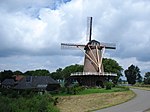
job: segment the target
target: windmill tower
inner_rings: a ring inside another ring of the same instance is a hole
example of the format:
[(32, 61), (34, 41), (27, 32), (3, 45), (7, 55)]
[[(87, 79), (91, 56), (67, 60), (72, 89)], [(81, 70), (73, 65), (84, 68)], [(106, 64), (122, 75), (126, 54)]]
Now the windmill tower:
[[(84, 68), (82, 73), (72, 73), (71, 76), (75, 78), (80, 78), (80, 81), (78, 81), (83, 83), (83, 78), (86, 78), (88, 81), (87, 77), (90, 76), (90, 77), (92, 76), (96, 77), (95, 76), (105, 77), (110, 76), (116, 76), (116, 74), (105, 73), (103, 68), (102, 61), (103, 56), (105, 49), (116, 49), (115, 44), (109, 43), (101, 43), (96, 40), (92, 40), (91, 37), (92, 39), (92, 17), (89, 17), (88, 20), (88, 28), (87, 32), (88, 36), (88, 40), (89, 42), (85, 45), (77, 44), (65, 43), (61, 43), (61, 47), (64, 48), (74, 48), (74, 47), (79, 49), (85, 54), (84, 63)], [(90, 84), (84, 83), (84, 85), (89, 85), (91, 86), (96, 84)], [(90, 78), (90, 83), (92, 83), (92, 78)], [(82, 82), (81, 80), (82, 78)]]

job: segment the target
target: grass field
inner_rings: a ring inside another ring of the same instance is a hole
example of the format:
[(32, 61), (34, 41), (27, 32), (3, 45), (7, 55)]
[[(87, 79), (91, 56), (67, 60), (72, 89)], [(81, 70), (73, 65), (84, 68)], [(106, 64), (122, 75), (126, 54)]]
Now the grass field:
[[(118, 86), (119, 87), (114, 87), (111, 89), (107, 90), (104, 88), (93, 88), (80, 90), (80, 91), (75, 94), (77, 95), (82, 95), (96, 93), (105, 93), (116, 92), (127, 91), (130, 89), (128, 87)], [(56, 94), (55, 93), (51, 95), (55, 96), (59, 96), (57, 97), (62, 96), (69, 96), (72, 94), (67, 94), (65, 90), (65, 92), (61, 92)]]
[[(79, 93), (79, 95), (62, 96), (59, 96), (59, 102), (57, 106), (60, 110), (62, 112), (85, 112), (99, 109), (111, 106), (122, 103), (126, 101), (127, 101), (135, 96), (135, 95), (132, 91), (128, 91), (116, 92), (117, 91), (121, 91), (121, 90), (117, 88), (113, 88), (112, 90), (96, 89), (88, 89)], [(96, 93), (93, 93), (94, 92)]]
[(86, 89), (78, 93), (78, 95), (90, 94), (95, 93), (105, 93), (118, 92), (125, 91), (129, 89), (127, 88), (122, 88), (116, 87), (114, 88), (113, 88), (109, 90), (107, 90), (104, 88), (98, 89), (100, 88), (95, 89), (97, 88), (90, 89)]
[(146, 87), (130, 87), (132, 88), (145, 90), (149, 90), (150, 92), (150, 88)]
[(149, 90), (150, 92), (150, 85), (139, 85), (137, 86), (136, 84), (135, 86), (131, 86), (131, 88), (133, 88), (145, 90)]

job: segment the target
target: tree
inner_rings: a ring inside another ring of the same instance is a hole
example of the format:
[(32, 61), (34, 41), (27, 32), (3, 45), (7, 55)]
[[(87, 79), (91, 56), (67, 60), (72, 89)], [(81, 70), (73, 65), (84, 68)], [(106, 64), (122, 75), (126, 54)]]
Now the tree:
[(22, 72), (17, 70), (18, 71), (14, 71), (14, 75), (23, 75), (23, 73)]
[(138, 75), (137, 73), (137, 78), (136, 79), (138, 83), (142, 83), (142, 80), (143, 78), (140, 73)]
[(39, 70), (35, 70), (33, 74), (35, 76), (49, 76), (50, 74), (50, 72), (48, 70), (44, 69), (37, 69)]
[(50, 73), (50, 76), (54, 79), (63, 79), (62, 68), (59, 68), (55, 71), (57, 72), (54, 72)]
[(51, 73), (47, 70), (43, 69), (39, 69), (37, 70), (33, 71), (35, 70), (29, 71), (27, 71), (23, 74), (26, 76), (49, 76), (50, 74)]
[(146, 72), (148, 73), (145, 73), (144, 80), (144, 84), (150, 84), (150, 72)]
[(50, 76), (55, 79), (64, 79), (68, 78), (71, 74), (71, 73), (78, 72), (83, 72), (83, 65), (74, 64), (76, 65), (71, 65), (64, 68), (65, 69), (60, 68), (55, 71), (57, 72), (54, 72), (50, 73)]
[(121, 75), (122, 77), (122, 73), (123, 69), (115, 60), (106, 58), (103, 58), (103, 63), (104, 71), (110, 73), (116, 73), (117, 75), (118, 76), (114, 78), (113, 82), (116, 84), (118, 81), (120, 77)]
[(33, 70), (31, 71), (27, 71), (23, 74), (26, 76), (32, 76), (34, 72)]
[(71, 74), (72, 73), (79, 72), (83, 72), (83, 65), (82, 65), (74, 64), (76, 65), (71, 65), (64, 68), (62, 72), (64, 78), (68, 78)]
[(11, 77), (15, 74), (10, 70), (5, 70), (0, 73), (0, 78), (2, 81), (7, 78), (13, 78)]
[(139, 70), (138, 66), (132, 65), (129, 67), (127, 67), (129, 68), (124, 71), (126, 77), (129, 84), (135, 84), (137, 79), (138, 82), (139, 81), (140, 81), (142, 77), (141, 78), (140, 72), (140, 68)]

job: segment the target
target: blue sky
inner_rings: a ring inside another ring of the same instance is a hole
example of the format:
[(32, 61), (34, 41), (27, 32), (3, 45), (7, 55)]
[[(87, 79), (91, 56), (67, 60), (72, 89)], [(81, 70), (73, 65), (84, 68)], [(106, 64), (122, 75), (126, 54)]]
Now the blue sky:
[(93, 19), (93, 33), (92, 38), (97, 40), (101, 42), (109, 42), (116, 43), (117, 50), (106, 50), (105, 57), (110, 57), (118, 61), (119, 64), (125, 69), (132, 64), (137, 65), (141, 69), (142, 73), (146, 72), (150, 70), (150, 43), (150, 4), (149, 0), (106, 0), (39, 0), (20, 0), (22, 1), (14, 0), (0, 0), (0, 16), (1, 14), (0, 23), (0, 70), (6, 70), (10, 69), (14, 71), (16, 70), (25, 71), (35, 69), (47, 69), (53, 71), (60, 67), (62, 68), (68, 65), (77, 63), (82, 65), (84, 56), (79, 50), (61, 50), (60, 43), (62, 42), (81, 43), (86, 44), (86, 37), (87, 17), (92, 15)]

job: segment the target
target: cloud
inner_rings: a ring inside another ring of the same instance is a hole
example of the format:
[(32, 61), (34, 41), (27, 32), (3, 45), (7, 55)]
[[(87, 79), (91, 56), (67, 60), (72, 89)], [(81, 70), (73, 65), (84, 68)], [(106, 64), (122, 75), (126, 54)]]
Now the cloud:
[[(83, 54), (79, 51), (62, 51), (60, 48), (60, 42), (75, 43), (86, 43), (86, 22), (87, 16), (92, 16), (94, 20), (93, 23), (93, 33), (92, 38), (100, 41), (101, 42), (108, 42), (116, 43), (117, 48), (115, 51), (109, 50), (106, 51), (107, 55), (108, 55), (120, 60), (133, 59), (137, 60), (139, 63), (143, 63), (150, 62), (150, 56), (149, 58), (150, 50), (148, 49), (150, 46), (150, 9), (150, 5), (149, 0), (128, 0), (124, 1), (116, 0), (97, 0), (93, 1), (87, 0), (43, 0), (25, 0), (21, 1), (15, 0), (7, 0), (3, 1), (0, 1), (0, 15), (2, 15), (0, 19), (0, 28), (1, 26), (0, 35), (0, 58), (2, 59), (11, 58), (16, 56), (21, 57), (27, 56), (28, 57), (32, 57), (31, 60), (36, 56), (41, 60), (46, 56), (50, 56), (54, 60), (59, 60), (55, 57), (61, 56), (63, 57), (67, 56), (78, 57), (82, 58)], [(53, 64), (57, 66), (60, 64), (64, 63), (62, 57), (59, 62), (53, 61)], [(75, 63), (81, 62), (81, 60), (76, 60)], [(19, 61), (22, 63), (24, 61)]]
[(12, 70), (14, 71), (19, 70), (23, 72), (26, 72), (27, 70), (44, 69), (50, 70), (51, 72), (54, 71), (59, 68), (63, 68), (72, 64), (82, 64), (84, 63), (80, 60), (83, 60), (82, 57), (78, 56), (63, 56), (59, 55), (54, 57), (52, 56), (20, 56), (22, 57), (18, 56), (5, 57), (1, 57), (0, 60), (0, 71), (5, 70)]
[[(73, 16), (69, 17), (71, 15), (67, 15), (68, 19), (69, 22), (67, 22), (66, 18), (63, 16), (65, 12), (60, 10), (53, 10), (49, 8), (42, 8), (39, 10), (39, 14), (38, 18), (37, 18), (30, 16), (23, 11), (17, 10), (19, 11), (9, 13), (6, 11), (1, 11), (1, 15), (3, 15), (3, 16), (0, 21), (2, 22), (0, 24), (2, 29), (0, 33), (2, 38), (1, 39), (0, 44), (1, 42), (1, 51), (0, 56), (7, 56), (16, 54), (16, 55), (20, 54), (35, 55), (48, 55), (46, 54), (55, 55), (60, 54), (60, 53), (56, 51), (60, 51), (60, 44), (61, 40), (65, 40), (66, 41), (72, 37), (72, 35), (77, 35), (78, 38), (80, 36), (76, 33), (80, 29), (72, 27), (73, 26), (72, 21)], [(74, 37), (72, 40), (75, 39)], [(64, 10), (66, 10), (65, 7)], [(78, 20), (79, 19), (75, 20), (78, 21)]]
[(17, 0), (4, 0), (6, 1), (1, 1), (1, 2), (0, 6), (9, 12), (15, 12), (20, 10), (24, 11), (32, 8), (37, 9), (39, 9), (45, 7), (52, 9), (57, 9), (57, 6), (58, 8), (61, 4), (69, 2), (71, 0), (37, 0), (39, 1), (35, 0), (30, 1), (32, 0), (25, 0), (21, 1)]

